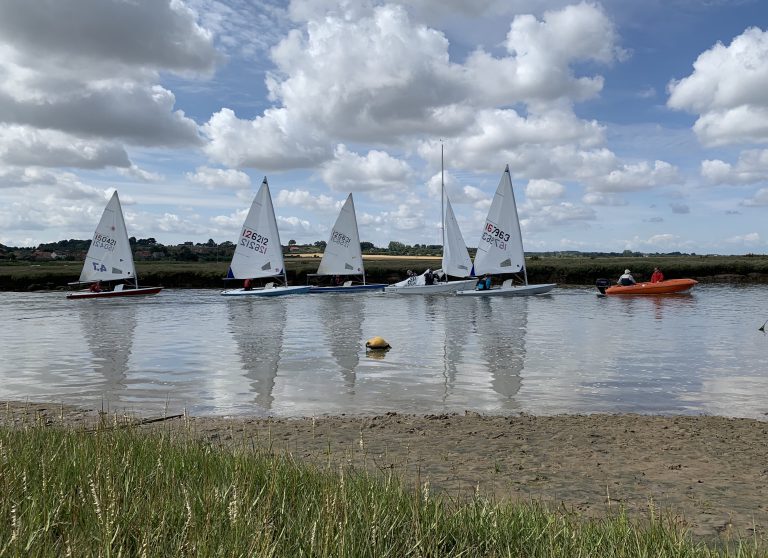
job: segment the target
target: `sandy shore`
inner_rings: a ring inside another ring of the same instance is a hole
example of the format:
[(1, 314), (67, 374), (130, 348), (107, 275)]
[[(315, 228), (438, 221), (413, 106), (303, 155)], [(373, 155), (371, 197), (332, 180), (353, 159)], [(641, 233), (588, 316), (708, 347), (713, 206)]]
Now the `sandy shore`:
[[(595, 517), (621, 505), (634, 513), (645, 513), (650, 503), (658, 509), (677, 514), (696, 536), (750, 536), (754, 529), (763, 537), (768, 526), (768, 422), (705, 416), (668, 417), (635, 415), (483, 416), (474, 413), (418, 416), (391, 413), (383, 416), (367, 417), (338, 416), (313, 419), (262, 419), (203, 417), (178, 418), (144, 425), (140, 428), (184, 429), (215, 444), (247, 443), (278, 452), (289, 452), (298, 459), (396, 472), (412, 483), (429, 481), (430, 490), (462, 498), (476, 492), (499, 499), (538, 500)], [(55, 424), (89, 425), (98, 420), (98, 412), (57, 405), (2, 402), (0, 424), (20, 421), (24, 415)]]

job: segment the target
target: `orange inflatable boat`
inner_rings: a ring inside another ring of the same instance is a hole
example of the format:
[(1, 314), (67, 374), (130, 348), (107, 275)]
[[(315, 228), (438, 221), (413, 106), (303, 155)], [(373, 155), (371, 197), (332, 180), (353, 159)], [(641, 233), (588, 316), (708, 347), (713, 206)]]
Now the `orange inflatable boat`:
[(597, 287), (602, 294), (613, 295), (654, 295), (680, 293), (688, 291), (696, 285), (698, 281), (691, 279), (671, 279), (655, 283), (645, 282), (639, 282), (634, 285), (626, 286), (617, 285), (609, 286), (608, 280), (598, 280)]

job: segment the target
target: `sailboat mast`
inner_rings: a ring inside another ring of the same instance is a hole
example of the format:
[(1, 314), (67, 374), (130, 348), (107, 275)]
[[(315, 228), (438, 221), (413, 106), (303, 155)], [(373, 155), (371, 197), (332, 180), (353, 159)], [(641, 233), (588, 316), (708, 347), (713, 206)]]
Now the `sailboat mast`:
[[(522, 236), (519, 218), (515, 218), (518, 230), (518, 238), (520, 238), (521, 246), (523, 254), (523, 267), (524, 281), (525, 285), (528, 285), (527, 272), (527, 268), (525, 260), (525, 253), (524, 248), (522, 245)], [(509, 170), (509, 166), (507, 163), (505, 171), (509, 176), (510, 190), (512, 195), (514, 201), (514, 190), (512, 184), (511, 175)], [(514, 204), (516, 209), (516, 202), (515, 204)]]

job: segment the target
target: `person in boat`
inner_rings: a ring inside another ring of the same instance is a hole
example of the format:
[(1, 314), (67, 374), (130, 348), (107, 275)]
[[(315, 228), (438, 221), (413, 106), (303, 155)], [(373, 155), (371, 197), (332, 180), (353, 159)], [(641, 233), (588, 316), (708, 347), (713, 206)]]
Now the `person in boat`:
[(651, 283), (656, 283), (664, 281), (664, 276), (663, 274), (658, 267), (655, 267), (653, 273), (651, 277)]
[(101, 292), (102, 290), (101, 284), (100, 281), (95, 281), (97, 282), (92, 283), (89, 288), (90, 292), (97, 293)]
[(434, 282), (434, 276), (430, 268), (428, 268), (425, 273), (424, 276), (425, 281), (425, 285), (432, 285)]
[(486, 275), (479, 279), (476, 285), (476, 290), (487, 290), (491, 288), (491, 278), (486, 273)]
[(248, 291), (252, 290), (252, 282), (250, 278), (246, 278), (244, 281), (243, 286), (243, 290)]
[(621, 275), (617, 283), (622, 286), (628, 286), (635, 285), (636, 282), (629, 269), (625, 269), (624, 274)]

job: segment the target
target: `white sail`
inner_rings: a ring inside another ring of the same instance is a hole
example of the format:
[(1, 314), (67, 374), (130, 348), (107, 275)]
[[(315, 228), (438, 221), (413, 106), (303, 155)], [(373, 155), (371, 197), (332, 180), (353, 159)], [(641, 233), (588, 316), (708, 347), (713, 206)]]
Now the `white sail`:
[(448, 197), (446, 192), (445, 196), (444, 235), (444, 239), (442, 263), (442, 268), (445, 273), (450, 276), (461, 277), (467, 277), (471, 275), (472, 263), (457, 221)]
[(252, 204), (241, 230), (227, 277), (237, 279), (256, 278), (276, 276), (283, 274), (284, 270), (284, 263), (281, 245), (272, 201), (266, 176)]
[(120, 203), (116, 190), (104, 211), (97, 227), (86, 257), (83, 269), (80, 276), (80, 282), (108, 281), (135, 278), (135, 271), (130, 244)]
[(523, 247), (518, 217), (508, 165), (502, 176), (490, 208), (474, 262), (474, 275), (513, 273), (522, 271), (525, 264)]
[(317, 272), (318, 275), (362, 275), (364, 270), (357, 223), (353, 199), (350, 193), (341, 210), (333, 228)]

